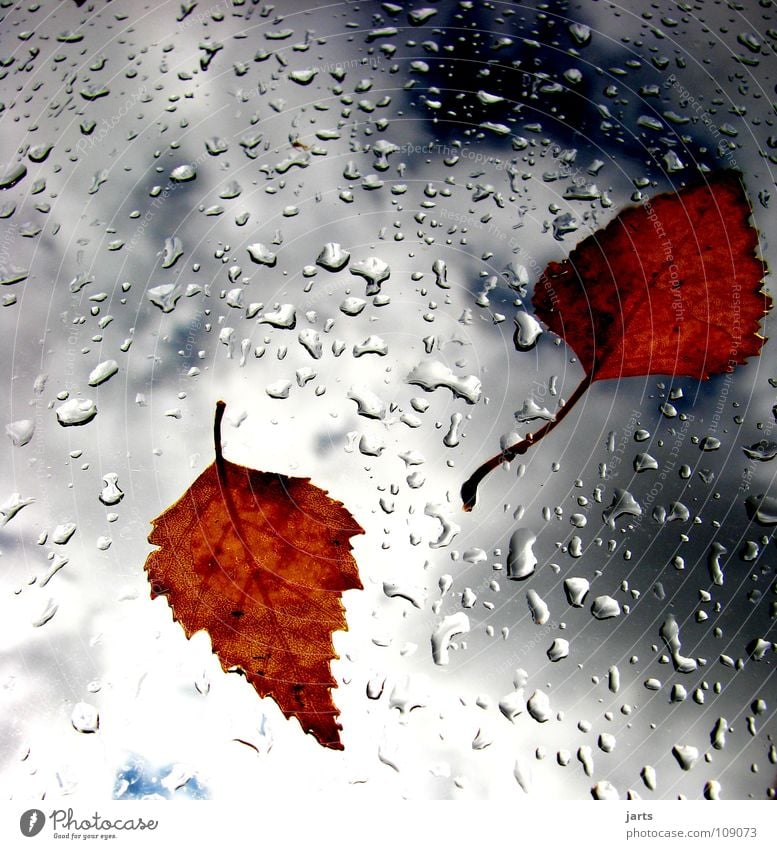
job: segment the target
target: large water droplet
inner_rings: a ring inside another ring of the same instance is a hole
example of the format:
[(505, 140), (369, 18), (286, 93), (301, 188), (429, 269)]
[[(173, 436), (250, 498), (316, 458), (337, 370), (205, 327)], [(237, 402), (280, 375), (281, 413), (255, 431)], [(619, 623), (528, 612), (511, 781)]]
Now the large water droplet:
[(515, 580), (522, 580), (534, 573), (537, 564), (537, 560), (533, 552), (533, 546), (536, 541), (536, 535), (526, 528), (519, 528), (513, 532), (510, 538), (507, 562), (507, 573), (509, 578)]
[(539, 321), (532, 315), (524, 311), (519, 311), (515, 317), (514, 344), (517, 350), (524, 351), (531, 350), (536, 344), (543, 331)]
[(421, 386), (425, 390), (430, 392), (438, 388), (446, 388), (470, 404), (475, 404), (480, 398), (482, 389), (480, 380), (475, 375), (465, 376), (459, 376), (441, 362), (437, 361), (426, 360), (412, 369), (407, 378), (408, 383)]
[(28, 444), (31, 440), (35, 431), (35, 423), (31, 420), (19, 420), (5, 425), (5, 433), (12, 441), (14, 446), (21, 447)]
[(56, 416), (60, 425), (64, 427), (85, 425), (93, 419), (97, 413), (97, 408), (95, 403), (89, 399), (74, 398), (67, 401), (56, 410)]
[(600, 595), (594, 601), (591, 610), (593, 616), (597, 619), (603, 620), (620, 616), (621, 612), (620, 606), (617, 600), (607, 595)]

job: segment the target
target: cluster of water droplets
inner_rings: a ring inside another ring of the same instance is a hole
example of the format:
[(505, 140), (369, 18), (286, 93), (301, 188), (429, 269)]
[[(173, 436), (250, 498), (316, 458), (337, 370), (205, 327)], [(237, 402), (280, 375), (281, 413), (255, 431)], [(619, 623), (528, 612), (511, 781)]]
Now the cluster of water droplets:
[[(462, 514), (458, 488), (477, 464), (552, 420), (583, 375), (577, 361), (532, 315), (531, 288), (544, 267), (610, 218), (614, 206), (642, 201), (682, 176), (726, 163), (748, 119), (761, 137), (766, 102), (725, 110), (722, 92), (703, 102), (725, 142), (715, 153), (688, 127), (695, 114), (681, 49), (667, 47), (665, 34), (701, 26), (696, 18), (644, 13), (638, 32), (602, 79), (603, 34), (540, 9), (477, 10), (475, 2), (337, 11), (340, 35), (268, 6), (235, 2), (207, 10), (185, 3), (175, 20), (130, 22), (127, 3), (87, 18), (74, 8), (57, 12), (58, 36), (31, 6), (3, 72), (2, 120), (14, 151), (0, 180), (0, 271), (7, 364), (9, 477), (0, 512), (5, 559), (15, 562), (3, 591), (18, 602), (17, 628), (88, 643), (90, 659), (78, 662), (62, 722), (84, 736), (105, 734), (104, 711), (121, 717), (117, 693), (143, 711), (144, 661), (131, 668), (129, 683), (106, 667), (103, 682), (87, 675), (102, 644), (130, 659), (122, 634), (143, 631), (146, 656), (188, 651), (160, 599), (151, 607), (142, 569), (148, 524), (210, 460), (213, 404), (226, 400), (225, 454), (254, 467), (308, 477), (341, 499), (368, 531), (354, 543), (365, 592), (345, 595), (350, 634), (335, 636), (343, 658), (334, 665), (346, 750), (367, 746), (371, 760), (347, 762), (350, 784), (394, 772), (397, 792), (422, 796), (499, 795), (506, 775), (511, 792), (598, 798), (726, 794), (726, 770), (736, 794), (774, 795), (773, 625), (777, 612), (771, 537), (777, 514), (768, 471), (776, 455), (773, 382), (715, 383), (715, 396), (682, 379), (595, 388), (568, 427), (490, 478), (474, 513)], [(269, 706), (246, 705), (230, 740), (266, 760), (274, 737), (289, 738), (288, 724)], [(196, 645), (201, 668), (180, 673), (191, 686), (176, 707), (192, 718), (200, 701), (217, 699), (208, 648)], [(728, 34), (740, 66), (756, 69), (775, 42), (744, 30)], [(579, 120), (603, 141), (598, 148), (565, 131), (583, 87), (594, 86)], [(85, 34), (92, 25), (119, 44), (96, 53)], [(118, 777), (119, 797), (134, 783), (126, 769)], [(22, 83), (39, 68), (41, 92)], [(563, 47), (561, 65), (542, 46)], [(31, 735), (20, 718), (15, 733), (22, 742)], [(122, 611), (111, 626), (101, 609)], [(762, 158), (775, 161), (770, 136)]]

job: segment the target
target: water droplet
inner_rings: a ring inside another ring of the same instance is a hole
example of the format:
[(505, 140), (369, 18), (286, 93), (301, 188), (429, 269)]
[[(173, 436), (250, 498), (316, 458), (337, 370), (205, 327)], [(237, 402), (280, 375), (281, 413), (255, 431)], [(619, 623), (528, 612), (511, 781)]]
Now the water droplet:
[(517, 783), (524, 793), (528, 794), (531, 789), (532, 779), (531, 766), (524, 758), (518, 758), (515, 763), (513, 773)]
[(594, 785), (591, 789), (591, 794), (595, 800), (618, 800), (620, 797), (618, 792), (614, 785), (609, 780), (601, 780)]
[(603, 520), (613, 529), (615, 529), (615, 521), (623, 515), (638, 517), (642, 515), (642, 509), (634, 497), (626, 490), (619, 488), (615, 488), (611, 506), (602, 512)]
[(462, 556), (465, 561), (474, 565), (487, 561), (488, 558), (486, 553), (483, 549), (477, 548), (465, 550)]
[(19, 163), (12, 166), (0, 177), (0, 190), (6, 190), (12, 188), (20, 182), (27, 175), (27, 168), (23, 163)]
[(748, 517), (760, 524), (765, 526), (769, 526), (777, 524), (777, 498), (770, 496), (759, 494), (747, 498), (745, 504)]
[(380, 292), (382, 283), (389, 279), (391, 271), (387, 263), (376, 257), (373, 256), (353, 263), (349, 266), (349, 271), (354, 274), (363, 278), (367, 281), (367, 295), (375, 295)]
[(368, 699), (375, 700), (379, 699), (383, 693), (386, 681), (385, 677), (377, 673), (375, 673), (368, 681), (366, 688), (366, 694)]
[(178, 183), (187, 182), (196, 179), (196, 167), (191, 164), (182, 164), (173, 169), (170, 175), (171, 181)]
[(382, 435), (378, 433), (366, 433), (361, 436), (358, 447), (360, 452), (366, 456), (380, 456), (385, 449), (385, 442)]
[(112, 506), (118, 503), (123, 499), (124, 495), (123, 491), (118, 487), (118, 475), (114, 473), (109, 473), (102, 477), (104, 485), (99, 497), (100, 502), (107, 506)]
[(645, 785), (649, 790), (654, 791), (656, 788), (656, 770), (650, 765), (644, 765), (640, 773), (640, 774)]
[(477, 601), (477, 597), (475, 593), (468, 587), (466, 587), (462, 596), (462, 606), (467, 609), (471, 609)]
[(585, 775), (590, 777), (593, 774), (594, 766), (591, 747), (586, 745), (578, 747), (577, 754), (577, 759), (582, 764)]
[(51, 620), (58, 611), (58, 605), (53, 599), (49, 599), (46, 603), (44, 609), (38, 617), (32, 621), (32, 626), (37, 628), (43, 626)]
[(758, 460), (763, 462), (774, 459), (777, 454), (777, 441), (763, 439), (756, 443), (748, 447), (743, 447), (743, 451), (749, 458)]
[(677, 744), (672, 747), (672, 753), (675, 758), (682, 769), (686, 771), (690, 770), (699, 758), (699, 751), (695, 746)]
[(213, 156), (217, 156), (228, 151), (228, 143), (224, 138), (214, 136), (206, 139), (204, 144), (209, 155)]
[(375, 354), (379, 356), (386, 356), (388, 353), (388, 345), (380, 336), (372, 335), (362, 342), (353, 346), (352, 352), (354, 357), (358, 358), (367, 354)]
[(719, 717), (716, 721), (710, 736), (711, 743), (714, 749), (720, 750), (725, 747), (726, 739), (726, 734), (728, 730), (728, 721), (723, 717)]
[(599, 747), (603, 752), (608, 753), (612, 752), (616, 746), (616, 739), (614, 735), (603, 731), (599, 736), (597, 743)]
[(425, 515), (439, 520), (441, 524), (442, 528), (439, 538), (435, 541), (429, 543), (430, 548), (439, 548), (446, 547), (460, 531), (460, 526), (453, 522), (449, 506), (445, 504), (428, 503), (425, 507), (424, 511)]
[(6, 435), (11, 439), (14, 446), (21, 447), (27, 445), (31, 440), (35, 431), (35, 426), (33, 420), (20, 420), (6, 424), (5, 431)]
[(568, 656), (569, 652), (569, 643), (567, 640), (560, 638), (556, 638), (548, 649), (546, 654), (551, 662), (556, 662)]
[(323, 268), (333, 272), (340, 271), (348, 262), (351, 254), (338, 243), (330, 242), (325, 244), (318, 256), (316, 263)]
[(280, 329), (293, 329), (296, 325), (296, 307), (292, 304), (286, 303), (281, 305), (276, 304), (274, 309), (261, 315), (257, 318), (257, 322), (261, 324), (267, 324)]
[(60, 425), (64, 427), (85, 425), (93, 419), (97, 413), (97, 408), (95, 403), (91, 400), (87, 399), (74, 398), (67, 401), (56, 409), (56, 416)]
[(479, 728), (477, 733), (471, 744), (472, 749), (478, 751), (486, 748), (494, 742), (492, 734), (483, 728)]
[(56, 574), (69, 563), (69, 559), (59, 554), (55, 554), (48, 569), (38, 582), (38, 587), (45, 587)]
[(163, 313), (169, 313), (173, 311), (177, 302), (181, 296), (180, 288), (175, 284), (164, 284), (149, 289), (147, 294), (151, 303), (160, 308)]
[(470, 632), (470, 624), (468, 616), (462, 612), (457, 612), (444, 618), (435, 629), (432, 635), (432, 651), (434, 663), (440, 666), (449, 665), (449, 649), (453, 637)]
[(88, 381), (89, 386), (95, 387), (100, 385), (108, 380), (117, 373), (119, 368), (118, 363), (114, 360), (107, 360), (102, 362), (92, 370), (89, 376)]
[(406, 583), (389, 582), (383, 581), (383, 591), (386, 596), (390, 598), (398, 597), (406, 599), (415, 607), (419, 609), (423, 609), (427, 595), (426, 588)]
[(640, 473), (649, 470), (654, 470), (658, 469), (658, 462), (650, 455), (646, 453), (638, 453), (635, 457), (633, 465), (636, 472)]
[(533, 550), (533, 546), (536, 541), (536, 535), (526, 528), (519, 528), (514, 531), (510, 538), (508, 551), (507, 566), (508, 579), (517, 580), (522, 580), (534, 573), (537, 563)]
[(539, 625), (543, 625), (549, 620), (550, 616), (549, 609), (547, 605), (535, 590), (531, 589), (527, 591), (527, 601), (534, 624)]
[(612, 665), (608, 671), (608, 687), (610, 692), (617, 693), (620, 688), (620, 673), (617, 666)]
[(544, 691), (536, 690), (529, 699), (526, 706), (528, 712), (533, 719), (540, 723), (546, 722), (554, 716), (550, 706), (548, 695)]
[(76, 730), (82, 733), (95, 733), (99, 727), (99, 715), (97, 709), (93, 706), (84, 702), (79, 702), (74, 706), (71, 717), (71, 723)]
[(514, 721), (523, 711), (525, 707), (524, 694), (523, 688), (517, 688), (499, 701), (499, 709), (504, 716), (511, 721)]
[(572, 213), (568, 212), (556, 216), (553, 220), (552, 225), (554, 238), (558, 241), (562, 241), (564, 237), (567, 233), (575, 232), (579, 227), (579, 221)]
[(721, 563), (721, 557), (728, 552), (728, 548), (717, 542), (713, 542), (710, 548), (708, 564), (710, 576), (714, 584), (718, 586), (722, 586), (724, 582), (724, 576)]
[(362, 299), (355, 297), (348, 297), (340, 304), (340, 309), (345, 315), (352, 316), (357, 316), (362, 312), (367, 302)]
[(519, 311), (514, 318), (515, 328), (513, 340), (516, 349), (520, 351), (528, 351), (534, 348), (543, 331), (540, 323), (535, 317), (524, 311)]
[(775, 644), (769, 641), (759, 637), (749, 643), (747, 649), (750, 656), (756, 662), (762, 661), (767, 652), (774, 651), (775, 649)]
[(438, 361), (427, 360), (414, 367), (407, 377), (407, 382), (413, 385), (417, 385), (430, 392), (438, 388), (447, 388), (457, 397), (464, 399), (468, 404), (475, 404), (480, 398), (482, 389), (480, 380), (475, 376), (459, 376), (442, 363)]
[(385, 417), (386, 409), (385, 403), (373, 392), (365, 387), (352, 386), (347, 393), (347, 397), (351, 400), (355, 401), (357, 405), (357, 413), (362, 416), (372, 419), (382, 419)]
[(57, 525), (51, 536), (51, 540), (54, 544), (63, 545), (69, 541), (75, 532), (77, 528), (75, 523), (70, 522)]
[(463, 420), (463, 416), (459, 413), (453, 413), (451, 416), (449, 430), (443, 438), (443, 443), (446, 447), (451, 448), (457, 446), (460, 440), (459, 429)]
[(265, 391), (268, 396), (275, 399), (285, 399), (289, 397), (290, 390), (292, 385), (290, 381), (285, 379), (280, 379), (267, 386)]
[(13, 266), (9, 270), (3, 269), (0, 270), (0, 286), (9, 286), (23, 281), (27, 279), (29, 273), (27, 269), (17, 267)]
[(680, 654), (681, 646), (679, 635), (679, 627), (673, 614), (669, 614), (660, 629), (659, 633), (670, 652), (673, 662), (675, 670), (682, 673), (689, 673), (697, 670), (697, 662), (691, 658), (684, 657)]
[(621, 609), (617, 600), (606, 594), (596, 597), (592, 605), (591, 612), (594, 617), (601, 620), (617, 617), (621, 615)]
[(591, 41), (591, 30), (589, 26), (578, 22), (574, 22), (569, 25), (569, 31), (576, 43), (580, 46), (585, 46)]
[(252, 261), (255, 263), (272, 267), (276, 265), (277, 259), (276, 254), (269, 249), (266, 245), (257, 242), (248, 246), (247, 250)]
[(298, 336), (298, 340), (300, 344), (310, 355), (313, 359), (320, 359), (323, 354), (323, 342), (319, 333), (311, 328), (301, 330)]
[(564, 590), (568, 603), (574, 607), (583, 607), (585, 599), (589, 591), (590, 585), (587, 579), (580, 577), (572, 577), (564, 580)]
[(532, 398), (524, 400), (522, 409), (514, 414), (515, 420), (519, 423), (524, 423), (534, 421), (539, 419), (549, 421), (554, 417), (549, 410), (537, 404)]
[(447, 280), (447, 265), (442, 259), (436, 259), (432, 266), (432, 270), (435, 275), (435, 282), (437, 286), (443, 289), (451, 289), (450, 284)]

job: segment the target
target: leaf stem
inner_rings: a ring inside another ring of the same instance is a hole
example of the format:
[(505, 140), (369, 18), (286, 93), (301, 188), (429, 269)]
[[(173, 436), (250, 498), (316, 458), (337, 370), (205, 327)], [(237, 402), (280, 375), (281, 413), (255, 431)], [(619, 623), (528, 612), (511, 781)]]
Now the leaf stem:
[(216, 408), (214, 420), (214, 444), (216, 463), (218, 469), (222, 472), (224, 461), (221, 440), (221, 426), (226, 406), (225, 402), (219, 400), (216, 404)]
[(517, 456), (525, 453), (533, 445), (557, 426), (565, 417), (590, 386), (594, 379), (594, 372), (584, 378), (564, 405), (557, 413), (554, 418), (537, 431), (508, 447), (481, 465), (463, 484), (461, 490), (461, 496), (463, 503), (463, 509), (467, 512), (471, 511), (477, 501), (477, 488), (480, 482), (492, 471), (504, 462), (509, 462)]

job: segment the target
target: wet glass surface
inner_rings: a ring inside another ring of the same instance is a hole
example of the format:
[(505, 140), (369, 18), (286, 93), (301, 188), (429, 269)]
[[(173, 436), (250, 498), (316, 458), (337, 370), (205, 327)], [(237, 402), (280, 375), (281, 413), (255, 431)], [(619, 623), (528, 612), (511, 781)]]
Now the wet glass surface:
[[(0, 283), (5, 431), (1, 472), (0, 787), (12, 799), (237, 798), (313, 792), (348, 798), (646, 798), (768, 798), (776, 781), (774, 493), (776, 374), (773, 344), (734, 372), (702, 381), (658, 375), (597, 382), (542, 444), (484, 479), (473, 511), (461, 511), (460, 486), (480, 463), (552, 418), (584, 376), (575, 354), (533, 318), (530, 291), (544, 269), (627, 207), (722, 168), (741, 170), (763, 256), (773, 266), (777, 20), (772, 4), (531, 3), (336, 4), (320, 10), (297, 2), (118, 3), (0, 3), (0, 129), (4, 154), (0, 193)], [(237, 674), (224, 674), (204, 632), (187, 641), (163, 597), (152, 601), (144, 569), (150, 524), (213, 459), (213, 410), (225, 400), (224, 455), (253, 468), (308, 478), (344, 503), (367, 533), (353, 541), (364, 590), (343, 594), (349, 630), (334, 637), (343, 752), (326, 751)]]

